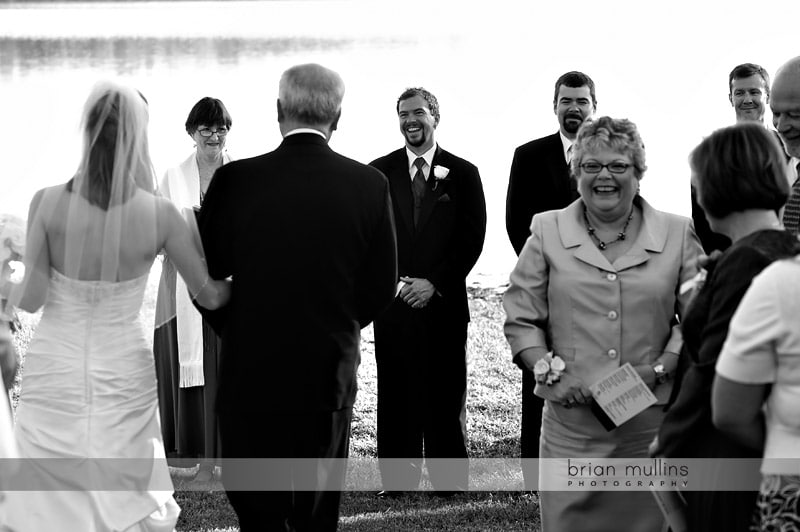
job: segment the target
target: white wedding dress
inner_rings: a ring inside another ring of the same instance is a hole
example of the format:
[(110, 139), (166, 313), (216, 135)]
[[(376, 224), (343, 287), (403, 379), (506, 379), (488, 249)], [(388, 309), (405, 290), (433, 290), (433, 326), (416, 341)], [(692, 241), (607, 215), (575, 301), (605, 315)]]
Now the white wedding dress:
[[(7, 493), (5, 524), (16, 532), (173, 531), (180, 510), (172, 497), (172, 488), (161, 436), (153, 355), (146, 337), (139, 316), (148, 276), (122, 282), (82, 281), (69, 278), (51, 268), (49, 291), (43, 314), (26, 354), (15, 432), (20, 455), (24, 458), (73, 458), (80, 467), (80, 474), (59, 469), (53, 460), (28, 460), (20, 467), (21, 480), (34, 480), (41, 491), (14, 491)], [(71, 491), (63, 491), (76, 478), (84, 482)]]

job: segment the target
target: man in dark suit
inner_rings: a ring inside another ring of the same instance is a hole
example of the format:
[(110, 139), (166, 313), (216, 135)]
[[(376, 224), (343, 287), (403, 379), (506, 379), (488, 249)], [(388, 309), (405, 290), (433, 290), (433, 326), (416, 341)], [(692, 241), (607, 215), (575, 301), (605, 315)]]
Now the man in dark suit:
[[(506, 227), (511, 244), (518, 256), (530, 234), (531, 220), (536, 213), (563, 208), (578, 198), (577, 183), (571, 175), (568, 164), (571, 159), (571, 146), (581, 125), (596, 112), (595, 84), (590, 77), (580, 72), (572, 71), (564, 74), (556, 80), (553, 103), (553, 109), (559, 124), (559, 132), (532, 141), (516, 148), (511, 167), (506, 206)], [(515, 360), (523, 371), (522, 392), (521, 455), (522, 459), (534, 459), (539, 457), (539, 439), (544, 401), (534, 395), (535, 380), (532, 371), (522, 366), (521, 361)], [(523, 473), (526, 487), (530, 489), (537, 484), (536, 468), (526, 466), (523, 460)]]
[[(223, 313), (206, 313), (222, 336), (222, 361), (218, 405), (226, 491), (244, 531), (311, 531), (336, 530), (347, 455), (351, 415), (356, 393), (360, 330), (393, 300), (397, 282), (396, 245), (388, 181), (378, 171), (335, 153), (327, 144), (340, 116), (344, 85), (338, 74), (316, 64), (291, 67), (281, 77), (277, 107), (279, 127), (284, 139), (275, 151), (222, 166), (215, 174), (198, 219), (210, 277), (233, 278), (231, 302)], [(254, 482), (269, 482), (269, 487), (287, 491), (240, 491)], [(282, 459), (265, 463), (254, 458)]]
[(486, 216), (485, 200), (478, 170), (474, 165), (440, 148), (433, 137), (440, 118), (438, 103), (434, 95), (422, 88), (412, 88), (402, 93), (396, 104), (400, 128), (406, 146), (372, 162), (389, 180), (396, 223), (400, 280), (396, 297), (390, 306), (375, 322), (375, 341), (378, 376), (378, 453), (385, 496), (419, 487), (423, 450), (431, 483), (440, 495), (468, 489), (468, 471), (466, 440), (466, 345), (469, 316), (465, 279), (481, 253), (485, 236)]
[[(760, 123), (767, 127), (764, 121), (765, 111), (770, 99), (770, 78), (768, 72), (762, 66), (752, 63), (744, 63), (733, 68), (729, 75), (729, 101), (735, 112), (736, 122), (755, 121)], [(696, 233), (706, 254), (710, 254), (715, 250), (725, 251), (731, 244), (731, 240), (726, 236), (712, 230), (705, 216), (705, 212), (698, 202), (695, 187), (691, 185), (691, 197), (692, 217)]]

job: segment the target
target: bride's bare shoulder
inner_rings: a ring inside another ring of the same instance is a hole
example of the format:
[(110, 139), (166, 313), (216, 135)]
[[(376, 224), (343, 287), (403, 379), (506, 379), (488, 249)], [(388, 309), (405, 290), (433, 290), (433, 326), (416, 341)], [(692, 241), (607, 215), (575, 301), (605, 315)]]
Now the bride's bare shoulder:
[(67, 183), (63, 183), (61, 184), (47, 187), (40, 189), (35, 193), (34, 198), (39, 200), (47, 198), (58, 198), (65, 194), (69, 193)]
[(58, 204), (63, 200), (68, 192), (66, 183), (57, 185), (40, 189), (35, 193), (31, 201), (29, 211), (29, 221), (31, 216), (41, 213), (43, 207), (47, 209), (46, 213), (51, 213), (56, 209)]

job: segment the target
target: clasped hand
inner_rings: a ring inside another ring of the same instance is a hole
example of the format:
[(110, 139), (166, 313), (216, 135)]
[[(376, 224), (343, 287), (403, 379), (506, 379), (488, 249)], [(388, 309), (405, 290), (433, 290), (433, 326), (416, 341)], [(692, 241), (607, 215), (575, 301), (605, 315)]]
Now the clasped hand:
[(578, 404), (590, 404), (593, 398), (591, 392), (580, 379), (565, 372), (560, 378), (558, 382), (549, 385), (537, 383), (534, 390), (534, 394), (544, 399), (552, 402), (559, 403), (568, 408)]
[(433, 284), (426, 279), (421, 278), (401, 277), (400, 279), (404, 284), (401, 288), (398, 295), (407, 304), (413, 308), (417, 309), (424, 308), (429, 302), (435, 293), (435, 288)]

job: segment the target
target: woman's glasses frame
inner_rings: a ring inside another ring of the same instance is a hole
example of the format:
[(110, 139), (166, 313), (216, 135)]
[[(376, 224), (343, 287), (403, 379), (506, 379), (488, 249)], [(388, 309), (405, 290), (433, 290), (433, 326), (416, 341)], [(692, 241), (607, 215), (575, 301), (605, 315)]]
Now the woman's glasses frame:
[(623, 174), (631, 167), (635, 165), (617, 161), (606, 164), (602, 164), (595, 161), (589, 161), (591, 162), (582, 163), (578, 166), (585, 172), (591, 174), (597, 174), (601, 172), (603, 168), (607, 168), (610, 173), (615, 174)]
[(197, 129), (197, 131), (201, 136), (206, 137), (210, 137), (216, 134), (220, 137), (226, 136), (228, 133), (228, 128), (224, 127), (214, 130), (208, 128), (204, 129)]

